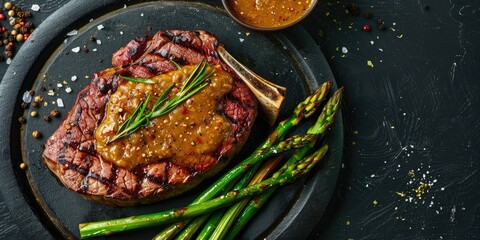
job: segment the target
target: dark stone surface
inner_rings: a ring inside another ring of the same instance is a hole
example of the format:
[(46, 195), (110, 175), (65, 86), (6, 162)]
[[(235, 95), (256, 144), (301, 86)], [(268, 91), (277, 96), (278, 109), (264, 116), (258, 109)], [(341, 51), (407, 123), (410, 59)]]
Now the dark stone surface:
[[(480, 103), (477, 93), (480, 89), (477, 77), (480, 30), (480, 2), (456, 0), (444, 1), (375, 1), (371, 0), (357, 1), (361, 16), (354, 16), (345, 12), (344, 5), (350, 1), (333, 1), (327, 0), (322, 2), (303, 24), (318, 44), (328, 61), (339, 85), (345, 87), (345, 99), (343, 107), (345, 136), (344, 155), (344, 167), (341, 171), (335, 194), (315, 233), (311, 233), (311, 238), (334, 239), (476, 239), (480, 237), (479, 165), (480, 135), (479, 113)], [(47, 1), (26, 0), (13, 2), (27, 8), (36, 3), (41, 6), (41, 10), (34, 13), (33, 22), (38, 25), (67, 0)], [(23, 235), (19, 227), (13, 224), (4, 203), (0, 200), (0, 239), (21, 239)], [(376, 18), (382, 18), (387, 27), (387, 31), (379, 31), (375, 22)], [(366, 24), (372, 25), (372, 32), (364, 32), (360, 29)], [(7, 66), (4, 61), (0, 65), (0, 74), (2, 78)], [(373, 13), (373, 19), (367, 19), (362, 16), (367, 10)], [(367, 61), (372, 61), (373, 67), (367, 66)], [(341, 53), (344, 46), (349, 53)], [(429, 6), (428, 11), (423, 8), (424, 4)]]

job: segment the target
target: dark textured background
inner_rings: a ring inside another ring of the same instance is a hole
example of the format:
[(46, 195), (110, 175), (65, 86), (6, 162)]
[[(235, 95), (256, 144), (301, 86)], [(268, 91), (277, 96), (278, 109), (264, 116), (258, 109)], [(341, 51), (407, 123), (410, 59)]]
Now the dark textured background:
[[(394, 1), (356, 1), (360, 10), (360, 17), (345, 12), (344, 5), (353, 1), (335, 1), (327, 0), (321, 2), (311, 16), (302, 23), (316, 41), (329, 62), (338, 84), (345, 87), (346, 93), (343, 108), (345, 126), (344, 167), (341, 172), (336, 192), (317, 232), (312, 234), (312, 238), (341, 239), (480, 239), (480, 165), (479, 160), (480, 138), (480, 102), (477, 95), (480, 85), (476, 72), (480, 65), (477, 61), (480, 50), (480, 2), (475, 0), (423, 1), (398, 0)], [(34, 3), (41, 5), (41, 10), (34, 13), (33, 22), (37, 25), (68, 0), (24, 0), (11, 2), (28, 9)], [(25, 230), (14, 224), (4, 203), (0, 200), (0, 239), (19, 239)], [(382, 18), (388, 27), (388, 31), (377, 31), (375, 18)], [(3, 80), (3, 74), (8, 66), (5, 62), (0, 62), (0, 75)], [(360, 31), (364, 24), (372, 25), (373, 32)], [(362, 16), (367, 11), (371, 11), (375, 17), (367, 19)], [(429, 10), (422, 9), (422, 5), (429, 5)], [(367, 61), (372, 61), (373, 67), (367, 66)], [(344, 46), (349, 53), (341, 53)]]

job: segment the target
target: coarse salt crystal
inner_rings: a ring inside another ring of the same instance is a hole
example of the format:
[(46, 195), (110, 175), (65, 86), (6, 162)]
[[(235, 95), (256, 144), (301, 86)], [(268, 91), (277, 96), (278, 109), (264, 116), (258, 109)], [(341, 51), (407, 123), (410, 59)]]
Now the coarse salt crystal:
[(23, 94), (22, 99), (23, 101), (27, 103), (30, 103), (32, 99), (32, 97), (29, 93), (29, 91), (27, 91)]
[(8, 58), (6, 62), (7, 64), (11, 64), (12, 60), (11, 58)]
[(374, 45), (374, 41), (370, 41), (370, 44), (373, 45)]
[(239, 38), (239, 41), (242, 42), (245, 40), (243, 38)]
[(141, 13), (140, 16), (143, 17), (144, 15), (144, 13)]
[(71, 81), (76, 81), (77, 79), (77, 75), (76, 77), (75, 75), (71, 77)]
[(341, 52), (342, 50), (343, 55), (344, 54), (348, 53), (348, 49), (346, 47), (342, 47)]
[(57, 87), (60, 88), (64, 87), (63, 86), (61, 83), (57, 83)]
[(37, 4), (33, 4), (31, 8), (32, 11), (39, 11), (40, 10), (40, 6)]
[(76, 48), (72, 48), (71, 51), (75, 53), (78, 53), (80, 51), (80, 47), (74, 47)]
[(50, 96), (54, 96), (55, 94), (55, 92), (51, 89), (50, 89), (47, 94)]
[(97, 39), (96, 42), (98, 45), (102, 44), (101, 40)]
[(97, 48), (92, 49), (93, 52), (96, 52), (97, 50)]
[(72, 89), (69, 87), (68, 87), (64, 90), (68, 93), (72, 92)]
[(123, 35), (123, 31), (120, 31), (120, 35)]
[(69, 36), (73, 36), (77, 34), (79, 32), (77, 30), (73, 30), (69, 32), (65, 35)]
[(63, 106), (64, 108), (64, 104), (62, 99), (60, 98), (58, 98), (56, 102), (57, 102), (57, 106), (62, 108)]
[(101, 24), (97, 26), (97, 29), (100, 30), (104, 29), (104, 25), (102, 24)]

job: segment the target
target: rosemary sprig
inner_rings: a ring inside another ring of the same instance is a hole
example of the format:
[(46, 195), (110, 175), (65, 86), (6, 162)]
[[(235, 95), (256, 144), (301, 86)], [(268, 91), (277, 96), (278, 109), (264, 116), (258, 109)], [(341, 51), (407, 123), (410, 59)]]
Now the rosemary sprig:
[(143, 126), (147, 126), (150, 124), (150, 120), (161, 116), (167, 114), (173, 110), (179, 105), (208, 85), (208, 81), (207, 81), (214, 72), (213, 70), (207, 73), (207, 69), (208, 63), (204, 60), (200, 63), (199, 63), (185, 81), (180, 91), (173, 97), (167, 101), (168, 95), (173, 88), (174, 84), (170, 85), (161, 95), (157, 100), (149, 113), (147, 115), (147, 107), (150, 100), (150, 94), (148, 94), (145, 102), (141, 102), (130, 117), (120, 125), (115, 135), (107, 141), (107, 144), (129, 135), (133, 133)]
[(154, 82), (152, 79), (136, 78), (124, 76), (121, 76), (123, 79), (128, 81), (138, 83), (151, 84), (155, 84), (155, 80)]

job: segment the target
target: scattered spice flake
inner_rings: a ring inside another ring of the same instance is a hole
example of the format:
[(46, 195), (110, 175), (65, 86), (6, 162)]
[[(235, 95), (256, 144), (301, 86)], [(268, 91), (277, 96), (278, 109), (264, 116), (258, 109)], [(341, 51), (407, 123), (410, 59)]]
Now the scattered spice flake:
[(60, 98), (59, 97), (56, 101), (58, 107), (63, 108), (64, 106), (63, 100)]
[(40, 6), (37, 4), (33, 4), (31, 8), (32, 11), (39, 11), (40, 10)]
[(400, 39), (403, 38), (403, 34), (399, 35), (396, 37)]
[(92, 49), (93, 52), (96, 52), (97, 50), (97, 48)]
[(74, 47), (76, 48), (72, 48), (71, 51), (75, 53), (78, 53), (80, 51), (80, 47)]
[(346, 224), (348, 227), (351, 223), (349, 220), (346, 220)]
[(69, 87), (68, 86), (65, 90), (65, 92), (70, 93), (72, 92), (72, 89)]
[(379, 203), (378, 202), (377, 200), (373, 200), (374, 207), (375, 206)]
[(381, 48), (377, 49), (381, 52), (383, 52), (383, 49)]
[(368, 66), (373, 68), (374, 66), (374, 65), (371, 60), (368, 60), (367, 63)]
[(78, 31), (74, 29), (74, 30), (71, 31), (66, 34), (68, 36), (73, 36), (77, 35)]
[(239, 41), (242, 42), (245, 40), (243, 38), (239, 38)]
[(250, 35), (250, 32), (246, 32), (245, 35), (248, 36)]
[(104, 25), (102, 24), (101, 24), (97, 26), (97, 29), (100, 30), (104, 29)]
[(71, 81), (73, 81), (73, 82), (77, 80), (77, 76), (75, 75), (71, 77)]
[(418, 199), (422, 199), (423, 195), (425, 194), (426, 190), (429, 186), (427, 183), (424, 183), (420, 182), (420, 185), (414, 190), (416, 195)]
[(50, 89), (47, 94), (50, 96), (54, 96), (55, 94), (54, 90)]
[(401, 197), (405, 197), (407, 195), (405, 193), (401, 192), (397, 192), (395, 193)]

